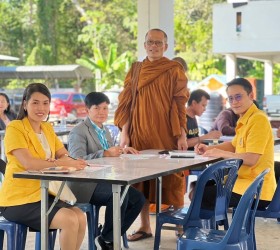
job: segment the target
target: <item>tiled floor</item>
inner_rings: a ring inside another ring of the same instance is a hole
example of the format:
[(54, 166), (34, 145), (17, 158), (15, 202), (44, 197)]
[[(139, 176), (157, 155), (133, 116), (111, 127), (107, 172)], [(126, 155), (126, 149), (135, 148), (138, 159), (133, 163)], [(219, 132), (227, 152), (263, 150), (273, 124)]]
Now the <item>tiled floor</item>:
[[(280, 226), (275, 219), (268, 219), (266, 220), (262, 218), (256, 218), (256, 228), (257, 250), (280, 250)], [(163, 230), (162, 233), (161, 250), (176, 250), (176, 239), (174, 231)], [(153, 244), (154, 238), (150, 238), (148, 239), (136, 242), (129, 242), (130, 250), (153, 250)], [(34, 233), (28, 233), (28, 237), (26, 247), (29, 250), (34, 249)], [(139, 223), (139, 217), (128, 231), (130, 234), (133, 230), (137, 230)], [(81, 250), (87, 250), (87, 237), (85, 237)], [(151, 215), (152, 228), (155, 229), (155, 216)], [(56, 250), (59, 250), (58, 239), (56, 242)], [(103, 214), (103, 210), (100, 211), (101, 218)], [(230, 213), (229, 218), (232, 217)]]

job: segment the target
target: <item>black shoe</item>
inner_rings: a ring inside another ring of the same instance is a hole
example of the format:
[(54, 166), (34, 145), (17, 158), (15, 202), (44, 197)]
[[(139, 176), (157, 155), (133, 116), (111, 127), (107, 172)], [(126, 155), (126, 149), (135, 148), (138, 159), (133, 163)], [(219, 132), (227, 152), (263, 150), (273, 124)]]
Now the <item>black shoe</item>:
[(102, 239), (100, 235), (95, 238), (95, 242), (97, 249), (98, 250), (113, 250), (113, 243), (107, 243)]

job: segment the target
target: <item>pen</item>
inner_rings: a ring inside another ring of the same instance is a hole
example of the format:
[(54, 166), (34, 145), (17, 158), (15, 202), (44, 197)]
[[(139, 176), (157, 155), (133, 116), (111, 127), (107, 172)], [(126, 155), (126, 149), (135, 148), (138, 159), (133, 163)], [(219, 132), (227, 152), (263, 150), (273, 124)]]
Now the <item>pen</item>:
[(70, 158), (74, 160), (77, 160), (77, 158), (75, 158), (67, 154), (65, 154), (65, 156)]
[[(67, 154), (65, 154), (65, 156), (70, 158), (74, 160), (78, 160), (78, 159)], [(87, 166), (90, 166), (89, 162), (88, 164), (87, 162)]]
[(190, 156), (176, 155), (171, 155), (170, 158), (196, 158), (194, 156)]

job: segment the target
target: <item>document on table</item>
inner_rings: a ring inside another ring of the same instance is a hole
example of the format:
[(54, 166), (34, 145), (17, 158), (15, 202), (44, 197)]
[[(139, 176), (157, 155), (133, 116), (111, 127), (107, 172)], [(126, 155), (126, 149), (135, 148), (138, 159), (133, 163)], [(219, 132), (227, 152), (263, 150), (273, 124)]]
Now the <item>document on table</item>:
[(124, 154), (120, 155), (121, 160), (122, 159), (137, 160), (149, 159), (153, 157), (158, 157), (158, 155), (152, 154), (143, 154), (139, 153), (141, 154)]
[(170, 158), (195, 158), (196, 154), (195, 152), (191, 151), (179, 152), (173, 151), (169, 151), (169, 154)]
[(34, 173), (51, 174), (69, 174), (67, 173), (75, 172), (76, 170), (75, 168), (71, 167), (67, 168), (59, 167), (48, 167), (50, 168), (46, 168), (39, 170), (28, 170), (29, 173)]
[(88, 163), (88, 165), (85, 169), (86, 171), (93, 172), (104, 169), (105, 168), (113, 167), (113, 165), (100, 164), (92, 163)]
[(233, 136), (221, 136), (219, 139), (219, 140), (227, 142), (225, 141), (233, 141), (231, 140), (235, 137)]

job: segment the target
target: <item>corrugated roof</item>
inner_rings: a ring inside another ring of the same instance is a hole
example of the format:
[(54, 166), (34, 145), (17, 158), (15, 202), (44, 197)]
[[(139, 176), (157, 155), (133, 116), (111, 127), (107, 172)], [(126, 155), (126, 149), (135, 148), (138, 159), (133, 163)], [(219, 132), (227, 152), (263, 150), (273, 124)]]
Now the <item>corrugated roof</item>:
[(0, 79), (76, 79), (80, 82), (85, 79), (89, 79), (93, 78), (92, 72), (88, 68), (78, 65), (49, 65), (47, 66), (20, 66), (8, 67), (0, 66)]
[(0, 55), (0, 61), (18, 61), (19, 59), (20, 58), (5, 55)]

